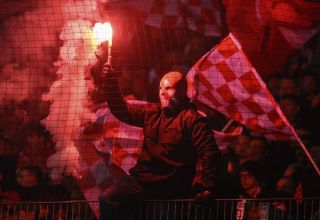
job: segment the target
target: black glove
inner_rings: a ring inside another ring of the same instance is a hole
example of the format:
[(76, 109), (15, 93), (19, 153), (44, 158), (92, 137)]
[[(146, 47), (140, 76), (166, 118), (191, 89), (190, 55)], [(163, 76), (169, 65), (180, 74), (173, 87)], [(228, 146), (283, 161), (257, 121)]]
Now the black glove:
[(206, 191), (202, 191), (198, 193), (197, 194), (194, 199), (195, 199), (195, 201), (201, 205), (209, 205), (209, 204), (213, 199), (213, 193), (211, 191), (205, 190)]

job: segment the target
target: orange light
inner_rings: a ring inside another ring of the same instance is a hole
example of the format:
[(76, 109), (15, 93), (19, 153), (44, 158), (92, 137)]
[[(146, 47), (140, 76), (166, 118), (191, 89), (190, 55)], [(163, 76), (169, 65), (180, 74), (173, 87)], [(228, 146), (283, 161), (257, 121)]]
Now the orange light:
[(112, 27), (110, 23), (108, 22), (106, 23), (96, 23), (93, 28), (93, 34), (96, 40), (99, 44), (105, 41), (108, 41), (108, 44), (110, 48), (112, 45), (112, 36), (113, 32), (112, 31)]

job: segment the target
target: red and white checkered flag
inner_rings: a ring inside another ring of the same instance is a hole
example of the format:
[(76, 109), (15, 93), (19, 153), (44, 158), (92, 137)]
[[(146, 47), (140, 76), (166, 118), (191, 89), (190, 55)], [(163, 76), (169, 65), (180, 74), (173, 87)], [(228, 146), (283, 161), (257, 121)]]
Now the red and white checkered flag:
[[(89, 201), (98, 201), (99, 195), (109, 187), (111, 186), (115, 179), (128, 173), (129, 169), (135, 165), (142, 146), (143, 134), (142, 129), (137, 127), (131, 126), (121, 122), (112, 115), (107, 105), (103, 105), (96, 113), (92, 119), (91, 123), (84, 126), (81, 138), (78, 144), (78, 148), (80, 156), (81, 176), (83, 177), (77, 181), (85, 197)], [(98, 207), (92, 207), (98, 217)]]
[(208, 0), (150, 0), (146, 1), (140, 0), (135, 1), (127, 1), (130, 7), (137, 10), (141, 12), (145, 15), (145, 23), (151, 26), (159, 27), (164, 28), (186, 28), (203, 34), (208, 36), (212, 36), (221, 37), (221, 13), (217, 4), (216, 1)]
[(207, 105), (212, 108), (217, 110), (228, 117), (245, 125), (254, 132), (272, 140), (292, 140), (294, 136), (292, 128), (266, 86), (242, 50), (241, 46), (231, 33), (225, 39), (206, 54), (194, 65), (187, 75), (190, 87), (189, 92), (191, 98)]

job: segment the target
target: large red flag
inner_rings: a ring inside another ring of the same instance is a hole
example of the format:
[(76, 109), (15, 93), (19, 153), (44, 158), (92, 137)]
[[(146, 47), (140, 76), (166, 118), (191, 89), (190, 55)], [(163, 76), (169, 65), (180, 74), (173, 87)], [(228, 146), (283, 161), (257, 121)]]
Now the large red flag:
[[(138, 156), (141, 150), (143, 136), (142, 129), (125, 124), (116, 119), (111, 113), (107, 105), (103, 105), (95, 114), (91, 121), (91, 123), (84, 125), (81, 138), (78, 144), (78, 148), (80, 156), (79, 160), (80, 166), (80, 173), (82, 178), (78, 179), (77, 181), (85, 197), (89, 201), (98, 201), (99, 195), (113, 184), (114, 180), (127, 173), (131, 167), (135, 165)], [(98, 217), (98, 206), (91, 207)]]
[(264, 83), (244, 53), (239, 43), (233, 35), (229, 34), (226, 38), (200, 59), (192, 68), (187, 75), (190, 86), (189, 94), (193, 99), (219, 111), (231, 119), (245, 125), (254, 132), (264, 136), (269, 139), (276, 140), (289, 140), (294, 137), (293, 130), (281, 110)]
[(199, 32), (205, 35), (212, 36), (221, 37), (221, 16), (220, 12), (219, 7), (216, 1), (208, 0), (150, 0), (146, 1), (142, 0), (131, 1), (126, 1), (129, 6), (134, 9), (141, 12), (145, 15), (145, 23), (152, 26), (164, 28), (184, 28)]

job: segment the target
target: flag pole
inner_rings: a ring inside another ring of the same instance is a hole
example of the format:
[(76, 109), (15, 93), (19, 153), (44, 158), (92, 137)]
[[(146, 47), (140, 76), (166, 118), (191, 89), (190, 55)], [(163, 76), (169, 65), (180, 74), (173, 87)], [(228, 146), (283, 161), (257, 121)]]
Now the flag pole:
[(227, 130), (228, 129), (229, 129), (232, 124), (234, 121), (235, 120), (230, 119), (226, 124), (221, 131), (222, 132), (226, 132)]

